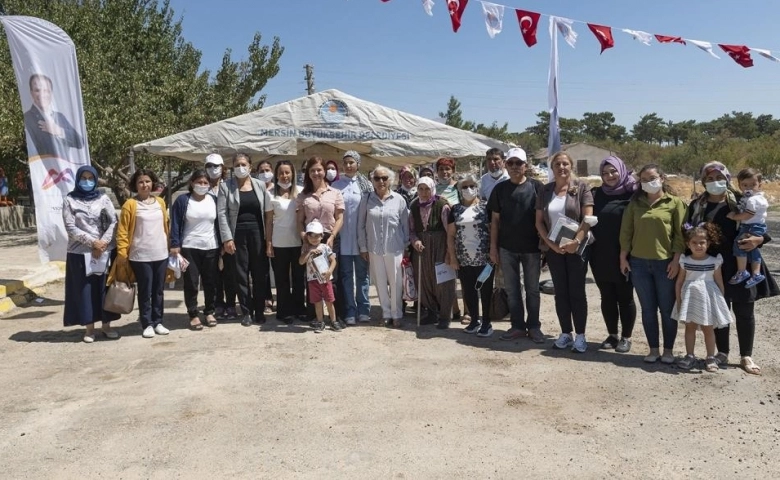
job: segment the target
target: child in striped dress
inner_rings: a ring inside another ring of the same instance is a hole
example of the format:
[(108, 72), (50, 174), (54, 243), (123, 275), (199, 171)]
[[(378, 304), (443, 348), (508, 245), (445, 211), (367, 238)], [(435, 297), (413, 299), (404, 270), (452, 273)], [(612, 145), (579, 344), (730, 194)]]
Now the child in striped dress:
[(683, 227), (686, 244), (691, 253), (680, 257), (679, 261), (681, 266), (676, 283), (676, 302), (673, 318), (686, 324), (685, 332), (686, 356), (677, 363), (679, 367), (687, 370), (693, 367), (697, 361), (694, 352), (697, 328), (703, 331), (707, 355), (704, 368), (709, 372), (718, 372), (718, 364), (714, 356), (716, 347), (714, 329), (728, 326), (731, 322), (731, 314), (724, 296), (724, 285), (721, 269), (723, 259), (719, 253), (716, 258), (708, 254), (708, 247), (718, 245), (721, 236), (718, 227), (711, 223), (702, 223), (695, 226), (686, 223)]

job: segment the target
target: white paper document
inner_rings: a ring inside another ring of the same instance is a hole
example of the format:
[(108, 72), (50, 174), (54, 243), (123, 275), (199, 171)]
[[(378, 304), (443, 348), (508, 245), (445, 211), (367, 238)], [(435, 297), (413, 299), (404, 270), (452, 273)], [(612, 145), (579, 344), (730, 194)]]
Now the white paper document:
[(437, 284), (441, 284), (456, 278), (456, 271), (446, 263), (439, 263), (435, 265), (435, 271)]
[(106, 250), (101, 256), (97, 258), (93, 257), (92, 253), (85, 253), (85, 259), (86, 275), (101, 275), (106, 273), (110, 254), (110, 250)]

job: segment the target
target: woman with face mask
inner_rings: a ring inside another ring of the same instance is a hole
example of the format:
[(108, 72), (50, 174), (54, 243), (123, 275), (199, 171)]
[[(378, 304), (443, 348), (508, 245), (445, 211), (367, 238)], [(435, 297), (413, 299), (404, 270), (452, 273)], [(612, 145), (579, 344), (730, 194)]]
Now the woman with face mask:
[(341, 178), (340, 175), (339, 168), (336, 162), (332, 160), (328, 160), (325, 165), (325, 178), (326, 182), (330, 185), (337, 181)]
[(269, 192), (273, 188), (274, 182), (273, 166), (269, 161), (265, 160), (259, 162), (255, 170), (255, 174), (253, 176), (265, 184), (266, 188)]
[[(471, 316), (470, 324), (463, 331), (468, 334), (476, 334), (480, 337), (490, 337), (493, 332), (491, 320), (489, 316), (494, 274), (491, 266), (488, 277), (479, 278), (489, 261), (490, 243), (490, 214), (487, 208), (487, 202), (480, 199), (479, 186), (475, 176), (467, 174), (457, 182), (459, 202), (451, 208), (448, 218), (447, 231), (447, 243), (450, 265), (458, 273), (465, 305)], [(480, 298), (482, 309), (482, 314), (480, 322)]]
[[(235, 307), (236, 303), (236, 294), (232, 287), (233, 282), (226, 278), (226, 273), (223, 267), (218, 272), (216, 277), (215, 294), (215, 317), (220, 318), (234, 319), (237, 315)], [(210, 186), (210, 193), (217, 199), (219, 192), (219, 187), (226, 175), (223, 157), (218, 154), (214, 153), (208, 155), (205, 160), (205, 170), (207, 174)], [(223, 265), (226, 260), (224, 252), (221, 248), (219, 262)]]
[(63, 204), (63, 220), (68, 236), (65, 282), (64, 326), (84, 325), (86, 329), (83, 339), (84, 343), (93, 343), (95, 339), (94, 323), (98, 321), (102, 322), (102, 333), (106, 338), (115, 339), (119, 337), (118, 333), (111, 329), (110, 322), (119, 319), (120, 315), (103, 311), (103, 305), (106, 287), (106, 273), (86, 275), (86, 262), (96, 259), (115, 249), (114, 234), (118, 220), (111, 200), (98, 189), (98, 173), (92, 166), (82, 166), (76, 171), (76, 188), (65, 197)]
[(217, 198), (211, 194), (207, 171), (198, 169), (190, 176), (189, 193), (178, 196), (171, 209), (171, 245), (169, 253), (173, 255), (181, 254), (189, 263), (187, 270), (182, 273), (184, 282), (184, 298), (192, 330), (202, 330), (203, 326), (198, 314), (198, 287), (202, 282), (204, 293), (204, 311), (206, 326), (213, 327), (218, 323), (215, 316), (216, 280), (218, 273), (218, 264), (220, 244), (219, 235), (219, 226), (217, 220)]
[[(709, 162), (703, 166), (700, 172), (700, 178), (705, 191), (693, 199), (686, 212), (686, 222), (695, 225), (702, 222), (711, 222), (719, 227), (722, 235), (721, 244), (710, 251), (710, 255), (721, 255), (723, 259), (722, 273), (724, 278), (730, 278), (737, 270), (736, 258), (732, 250), (735, 239), (738, 235), (738, 224), (727, 217), (729, 213), (738, 211), (737, 207), (742, 195), (732, 187), (729, 169), (721, 162)], [(739, 347), (740, 365), (746, 373), (760, 375), (761, 369), (752, 359), (755, 330), (754, 301), (780, 294), (777, 285), (768, 268), (762, 267), (762, 273), (768, 276), (766, 280), (750, 288), (725, 282), (725, 297), (734, 314)], [(728, 364), (730, 327), (715, 329), (717, 352), (715, 357), (722, 366)], [(765, 233), (763, 236), (749, 236), (740, 241), (739, 248), (745, 251), (753, 250), (772, 239)]]
[(264, 324), (266, 320), (264, 311), (265, 287), (269, 266), (266, 254), (266, 212), (273, 207), (264, 183), (250, 176), (251, 162), (246, 154), (237, 154), (234, 159), (233, 178), (221, 185), (218, 200), (218, 215), (221, 239), (226, 256), (225, 266), (226, 274), (234, 283), (238, 296), (242, 318), (241, 322), (243, 326), (251, 326), (253, 321), (258, 324)]
[[(587, 322), (587, 300), (585, 282), (587, 265), (582, 245), (589, 241), (589, 224), (584, 221), (586, 216), (591, 216), (593, 211), (593, 197), (587, 184), (576, 177), (573, 172), (573, 162), (569, 155), (561, 151), (552, 157), (550, 163), (554, 179), (543, 187), (536, 200), (536, 229), (541, 239), (540, 248), (545, 254), (555, 289), (555, 305), (560, 327), (562, 331), (552, 348), (571, 350), (578, 353), (584, 353), (588, 347), (585, 334)], [(572, 235), (550, 240), (549, 233), (557, 226), (568, 222), (573, 231)]]
[[(623, 215), (620, 233), (620, 270), (625, 275), (629, 274), (640, 302), (642, 321), (650, 350), (644, 361), (650, 363), (656, 362), (660, 359), (662, 363), (673, 364), (675, 360), (673, 349), (678, 326), (672, 315), (676, 297), (675, 283), (679, 270), (679, 256), (685, 252), (685, 244), (682, 233), (686, 207), (682, 199), (670, 193), (665, 174), (657, 164), (651, 164), (643, 167), (638, 173), (641, 189), (634, 194)], [(663, 354), (659, 350), (658, 315), (660, 311), (663, 336)]]

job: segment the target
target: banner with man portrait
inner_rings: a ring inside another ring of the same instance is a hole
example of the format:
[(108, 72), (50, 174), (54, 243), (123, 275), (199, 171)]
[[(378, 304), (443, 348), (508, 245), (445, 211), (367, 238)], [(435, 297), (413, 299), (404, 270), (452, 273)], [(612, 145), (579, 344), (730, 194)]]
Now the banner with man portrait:
[(76, 180), (74, 176), (79, 167), (90, 163), (75, 46), (71, 39), (62, 29), (47, 21), (38, 18), (22, 16), (0, 16), (0, 20), (6, 31), (23, 110), (29, 166), (35, 205), (40, 257), (42, 262), (65, 260), (68, 240), (62, 217), (63, 197), (73, 189)]

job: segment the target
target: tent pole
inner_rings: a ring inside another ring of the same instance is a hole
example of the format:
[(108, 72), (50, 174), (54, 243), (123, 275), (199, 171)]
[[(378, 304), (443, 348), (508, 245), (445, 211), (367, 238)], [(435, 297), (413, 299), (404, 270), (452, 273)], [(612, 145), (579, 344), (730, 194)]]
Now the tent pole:
[(167, 191), (166, 198), (166, 205), (171, 206), (171, 200), (172, 194), (171, 189), (172, 185), (171, 168), (171, 157), (167, 157), (166, 161), (167, 177), (167, 185), (166, 193)]

